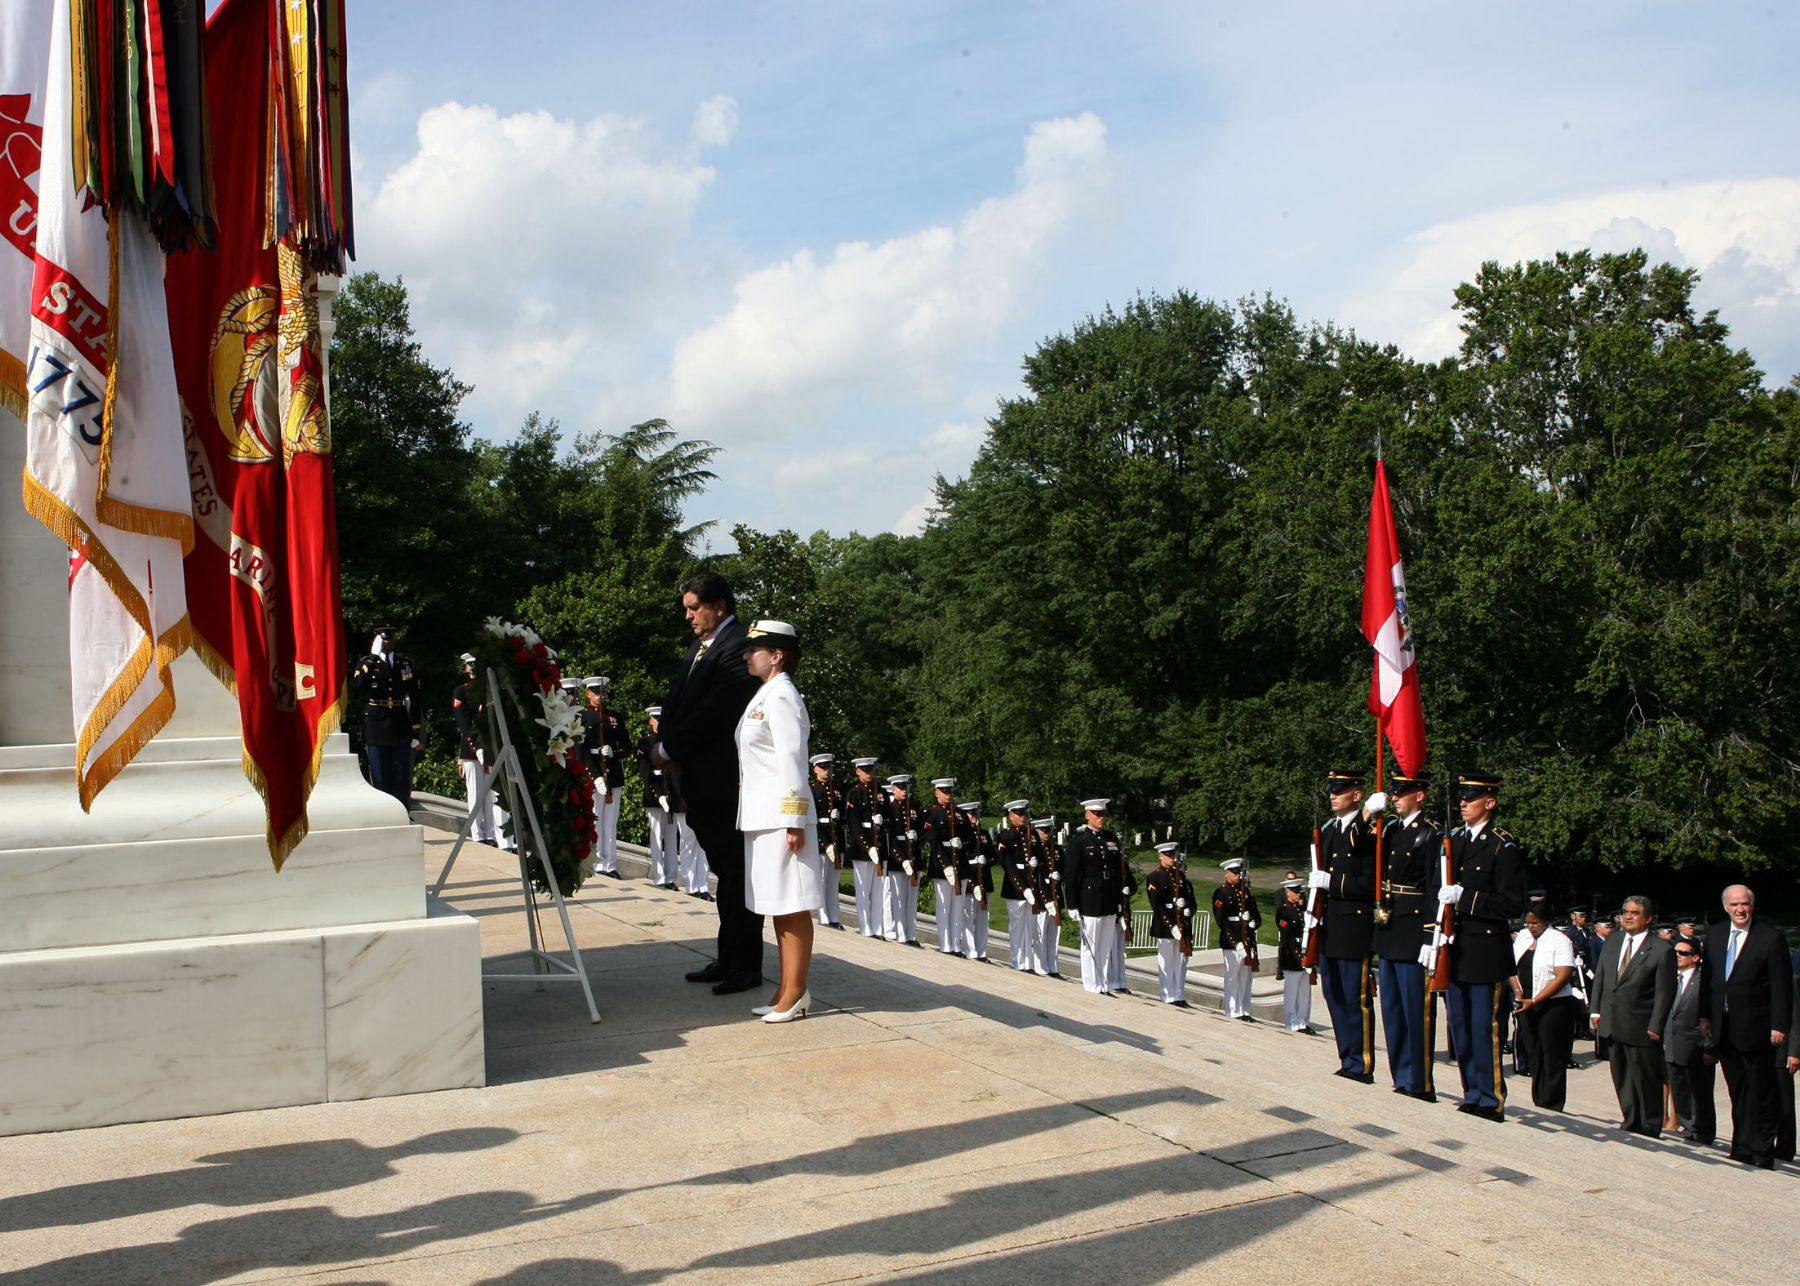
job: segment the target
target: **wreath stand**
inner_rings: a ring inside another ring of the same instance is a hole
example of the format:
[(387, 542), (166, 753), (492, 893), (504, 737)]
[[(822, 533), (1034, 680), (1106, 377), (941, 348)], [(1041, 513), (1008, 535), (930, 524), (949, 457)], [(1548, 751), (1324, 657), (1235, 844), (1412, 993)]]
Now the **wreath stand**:
[[(489, 698), (486, 710), (490, 743), (502, 746), (491, 771), (490, 789), (503, 790), (519, 847), (519, 873), (530, 944), (525, 951), (507, 953), (499, 959), (528, 954), (535, 965), (532, 973), (482, 973), (484, 981), (535, 981), (540, 991), (545, 982), (578, 982), (582, 989), (592, 1024), (601, 1020), (581, 955), (575, 944), (565, 901), (549, 859), (539, 820), (521, 769), (492, 669), (485, 672)], [(545, 949), (538, 921), (538, 896), (530, 878), (528, 861), (535, 859), (549, 887), (568, 947), (567, 957)], [(475, 812), (472, 808), (459, 828), (457, 838), (431, 892), (440, 895), (474, 823)], [(529, 844), (525, 827), (519, 825), (522, 817), (529, 826)]]

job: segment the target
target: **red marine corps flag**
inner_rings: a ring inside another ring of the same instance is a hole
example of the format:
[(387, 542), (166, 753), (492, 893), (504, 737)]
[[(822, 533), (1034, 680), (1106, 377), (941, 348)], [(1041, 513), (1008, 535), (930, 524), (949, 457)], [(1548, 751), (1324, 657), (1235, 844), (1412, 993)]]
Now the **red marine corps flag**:
[(1418, 777), (1426, 759), (1426, 738), (1413, 637), (1408, 618), (1403, 564), (1393, 519), (1384, 463), (1378, 458), (1368, 534), (1361, 630), (1375, 652), (1368, 706), (1388, 740), (1404, 776)]
[(246, 774), (265, 798), (269, 850), (277, 870), (307, 832), (307, 805), (325, 741), (342, 719), (347, 668), (340, 617), (332, 466), (316, 288), (319, 270), (339, 271), (348, 242), (348, 173), (342, 88), (342, 0), (226, 0), (207, 25), (205, 62), (218, 217), (217, 253), (180, 256), (169, 264), (167, 295), (197, 537), (184, 569), (197, 652), (239, 699)]

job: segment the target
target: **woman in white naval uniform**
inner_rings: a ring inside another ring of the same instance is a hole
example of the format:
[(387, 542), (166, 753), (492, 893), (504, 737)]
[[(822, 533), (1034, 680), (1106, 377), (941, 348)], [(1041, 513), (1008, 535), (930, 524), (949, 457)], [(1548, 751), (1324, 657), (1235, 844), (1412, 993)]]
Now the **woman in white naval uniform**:
[(744, 834), (748, 910), (773, 918), (780, 962), (780, 981), (770, 1004), (756, 1009), (766, 1023), (788, 1022), (805, 1016), (812, 1003), (807, 983), (813, 944), (813, 913), (822, 905), (825, 861), (819, 851), (808, 754), (810, 718), (790, 675), (799, 661), (799, 642), (792, 624), (762, 619), (748, 629), (745, 646), (746, 668), (763, 683), (744, 711), (736, 731), (740, 778), (737, 826)]

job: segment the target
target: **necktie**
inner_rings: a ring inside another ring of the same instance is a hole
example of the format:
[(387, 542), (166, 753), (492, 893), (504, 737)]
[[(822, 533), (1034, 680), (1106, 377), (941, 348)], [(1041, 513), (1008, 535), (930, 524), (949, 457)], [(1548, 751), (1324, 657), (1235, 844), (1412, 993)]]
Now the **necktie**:
[(710, 646), (711, 638), (702, 641), (697, 649), (693, 660), (690, 666), (690, 674), (692, 669), (697, 667), (699, 661), (703, 658)]
[(1622, 953), (1618, 974), (1621, 979), (1625, 972), (1633, 955), (1634, 947), (1634, 941), (1629, 936), (1626, 940), (1625, 947)]
[(1742, 931), (1734, 928), (1729, 936), (1725, 965), (1725, 976), (1729, 978), (1735, 965), (1735, 961), (1742, 935)]

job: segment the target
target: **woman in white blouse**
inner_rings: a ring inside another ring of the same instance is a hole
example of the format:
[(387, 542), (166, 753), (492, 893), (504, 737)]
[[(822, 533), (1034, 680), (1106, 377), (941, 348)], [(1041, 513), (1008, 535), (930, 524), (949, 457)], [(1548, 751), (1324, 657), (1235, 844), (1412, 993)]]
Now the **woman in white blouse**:
[(1512, 981), (1519, 998), (1517, 1021), (1530, 1030), (1532, 1044), (1531, 1071), (1533, 1105), (1555, 1111), (1565, 1110), (1567, 1069), (1573, 1046), (1577, 993), (1574, 946), (1562, 932), (1550, 927), (1551, 909), (1547, 901), (1537, 899), (1527, 907), (1524, 925), (1514, 940), (1514, 960), (1521, 960), (1527, 951), (1533, 952), (1529, 995), (1517, 977)]
[(737, 824), (745, 839), (747, 909), (773, 918), (780, 962), (779, 988), (769, 1004), (753, 1010), (767, 1023), (789, 1022), (805, 1016), (812, 1003), (807, 984), (813, 941), (813, 914), (821, 905), (825, 862), (818, 849), (808, 750), (810, 723), (806, 707), (791, 677), (800, 660), (799, 641), (791, 623), (760, 619), (747, 632), (745, 651), (747, 669), (763, 683), (741, 716), (736, 736), (741, 771)]

